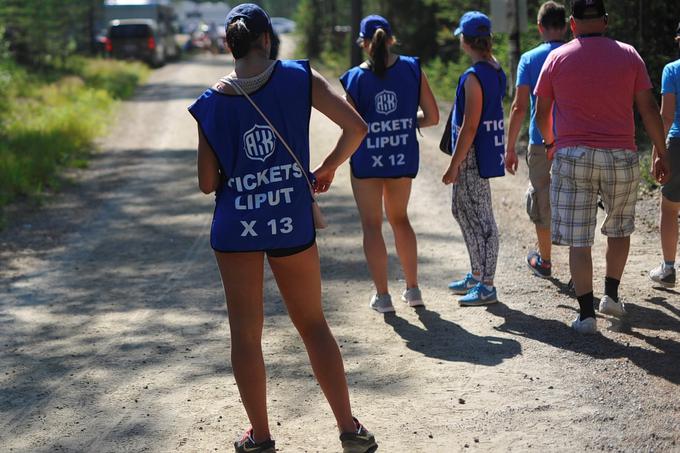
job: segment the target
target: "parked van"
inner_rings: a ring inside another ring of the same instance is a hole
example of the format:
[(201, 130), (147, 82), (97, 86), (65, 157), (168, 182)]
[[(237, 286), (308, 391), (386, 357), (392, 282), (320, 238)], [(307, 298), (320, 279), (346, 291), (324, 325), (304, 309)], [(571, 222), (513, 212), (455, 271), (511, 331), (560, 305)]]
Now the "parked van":
[(174, 33), (162, 33), (155, 21), (148, 19), (124, 19), (112, 21), (108, 30), (106, 44), (106, 49), (110, 56), (121, 59), (135, 59), (147, 62), (150, 66), (157, 67), (162, 66), (166, 61), (179, 58), (180, 49), (176, 42)]
[(104, 41), (105, 49), (109, 55), (117, 58), (138, 59), (145, 61), (153, 66), (162, 66), (166, 61), (179, 58), (181, 49), (176, 40), (176, 35), (179, 23), (173, 8), (164, 1), (158, 0), (136, 1), (106, 0), (103, 11), (104, 25), (107, 31)]

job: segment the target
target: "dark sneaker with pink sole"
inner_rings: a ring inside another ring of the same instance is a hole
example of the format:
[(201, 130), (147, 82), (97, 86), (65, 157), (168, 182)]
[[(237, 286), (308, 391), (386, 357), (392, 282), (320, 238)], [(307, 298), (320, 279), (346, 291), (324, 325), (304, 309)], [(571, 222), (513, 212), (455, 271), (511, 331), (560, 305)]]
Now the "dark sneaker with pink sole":
[(258, 443), (256, 443), (253, 437), (253, 430), (251, 428), (243, 434), (242, 438), (234, 443), (235, 451), (237, 453), (276, 453), (275, 445), (275, 441), (271, 438), (265, 441)]
[(355, 418), (354, 420), (356, 427), (356, 432), (344, 433), (340, 435), (340, 440), (342, 444), (343, 453), (373, 453), (378, 449), (378, 445), (375, 440), (374, 436)]

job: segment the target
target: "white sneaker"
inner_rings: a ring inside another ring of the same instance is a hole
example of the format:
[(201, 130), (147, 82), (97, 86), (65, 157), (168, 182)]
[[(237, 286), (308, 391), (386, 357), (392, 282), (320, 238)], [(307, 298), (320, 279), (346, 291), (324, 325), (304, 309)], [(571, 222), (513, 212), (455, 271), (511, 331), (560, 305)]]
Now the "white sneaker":
[(417, 287), (416, 287), (405, 290), (401, 297), (401, 300), (406, 303), (411, 307), (421, 307), (425, 305), (422, 299), (421, 290)]
[(618, 303), (608, 296), (606, 294), (601, 300), (599, 306), (599, 312), (603, 314), (609, 315), (621, 318), (626, 315), (625, 304), (621, 301)]
[(572, 329), (581, 334), (594, 334), (598, 332), (597, 323), (596, 318), (592, 317), (586, 318), (585, 320), (581, 320), (579, 315), (571, 324)]
[(386, 313), (395, 311), (391, 298), (390, 294), (381, 295), (375, 294), (372, 298), (369, 305), (370, 308), (380, 313)]
[(671, 288), (675, 287), (676, 283), (676, 271), (674, 267), (667, 268), (663, 262), (660, 266), (650, 271), (648, 275), (650, 279), (654, 282), (659, 284), (664, 287)]

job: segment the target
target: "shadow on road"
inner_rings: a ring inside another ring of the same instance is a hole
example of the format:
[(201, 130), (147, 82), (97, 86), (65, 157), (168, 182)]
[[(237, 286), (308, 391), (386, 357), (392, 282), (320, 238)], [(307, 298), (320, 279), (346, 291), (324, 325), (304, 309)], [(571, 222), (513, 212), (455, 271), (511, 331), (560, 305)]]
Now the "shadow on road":
[[(596, 335), (585, 337), (577, 334), (562, 321), (551, 319), (542, 319), (500, 304), (487, 307), (489, 312), (504, 319), (504, 323), (495, 329), (500, 331), (532, 339), (557, 348), (588, 355), (596, 359), (626, 358), (639, 367), (654, 375), (680, 385), (680, 345), (675, 341), (645, 336), (638, 332), (632, 332), (617, 327), (618, 331), (626, 332), (635, 337), (641, 339), (662, 352), (658, 352), (634, 346), (623, 345), (602, 335)], [(642, 328), (663, 329), (671, 331), (680, 331), (680, 320), (664, 314), (657, 310), (652, 310), (636, 305), (628, 304), (628, 320), (634, 320), (635, 325)], [(600, 320), (601, 326), (610, 321)], [(664, 298), (662, 301), (649, 301), (659, 303), (666, 302)]]
[(442, 360), (456, 362), (463, 362), (487, 366), (494, 366), (521, 353), (521, 344), (515, 340), (500, 337), (478, 336), (467, 331), (458, 325), (441, 317), (439, 313), (420, 307), (417, 311), (418, 318), (424, 327), (415, 326), (394, 313), (387, 313), (384, 318), (385, 322), (393, 327), (395, 332), (405, 340), (408, 348), (429, 357)]
[(185, 99), (187, 100), (187, 105), (203, 93), (209, 87), (204, 84), (185, 84), (163, 83), (149, 83), (138, 89), (135, 95), (134, 102), (162, 102)]

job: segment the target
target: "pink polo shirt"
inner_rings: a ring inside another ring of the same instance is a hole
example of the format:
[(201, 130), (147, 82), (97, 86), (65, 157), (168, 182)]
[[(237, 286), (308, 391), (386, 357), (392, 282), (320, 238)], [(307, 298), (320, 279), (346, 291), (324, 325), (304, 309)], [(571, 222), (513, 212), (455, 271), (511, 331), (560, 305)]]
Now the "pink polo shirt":
[(652, 85), (643, 60), (633, 47), (606, 37), (597, 36), (577, 38), (551, 52), (543, 66), (535, 92), (538, 97), (553, 99), (555, 103), (557, 149), (578, 145), (604, 149), (623, 149), (636, 150), (634, 114), (634, 95), (640, 91), (651, 89)]

